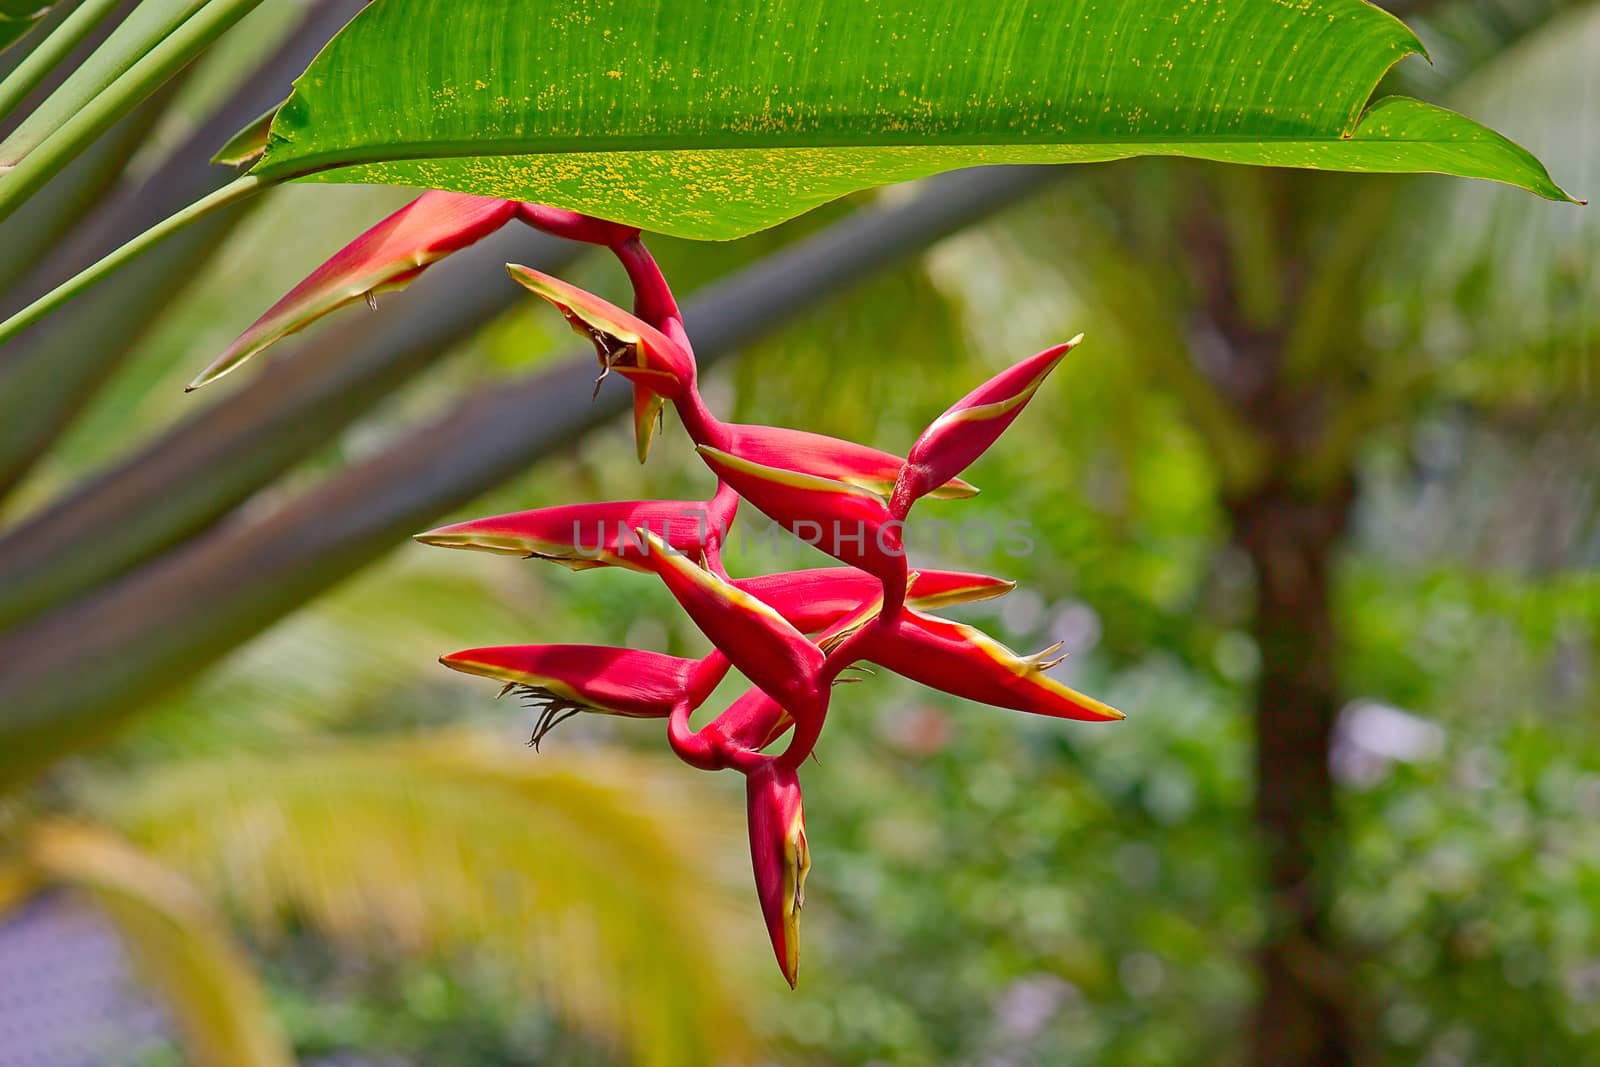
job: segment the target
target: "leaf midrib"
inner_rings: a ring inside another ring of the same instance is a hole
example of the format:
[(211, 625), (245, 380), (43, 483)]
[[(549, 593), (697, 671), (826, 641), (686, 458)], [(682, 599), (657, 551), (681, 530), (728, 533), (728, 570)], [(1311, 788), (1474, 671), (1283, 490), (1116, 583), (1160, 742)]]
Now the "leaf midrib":
[(887, 142), (882, 140), (837, 140), (797, 143), (698, 143), (686, 146), (681, 140), (630, 137), (609, 139), (585, 138), (580, 144), (569, 138), (436, 141), (421, 143), (387, 142), (369, 152), (355, 151), (293, 157), (290, 164), (275, 168), (270, 150), (253, 172), (264, 179), (286, 180), (349, 167), (420, 160), (557, 155), (598, 155), (631, 153), (802, 152), (849, 148), (874, 149), (953, 149), (991, 147), (1044, 148), (1173, 145), (1182, 149), (1201, 148), (1210, 145), (1334, 145), (1347, 143), (1438, 144), (1494, 143), (1488, 138), (1405, 137), (1364, 139), (1353, 134), (1323, 137), (1208, 136), (1202, 139), (1171, 136), (1027, 140), (989, 139)]

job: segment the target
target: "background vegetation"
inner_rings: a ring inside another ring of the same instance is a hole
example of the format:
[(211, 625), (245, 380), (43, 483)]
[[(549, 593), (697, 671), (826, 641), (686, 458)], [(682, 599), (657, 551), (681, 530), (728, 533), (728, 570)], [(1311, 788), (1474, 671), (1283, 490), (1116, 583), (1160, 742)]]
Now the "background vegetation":
[[(199, 226), (0, 354), (6, 509), (0, 533), (0, 707), (42, 677), (79, 754), (3, 800), (0, 955), (44, 902), (89, 901), (119, 930), (167, 1022), (138, 1044), (114, 1015), (77, 1043), (160, 1062), (573, 1063), (1231, 1064), (1243, 1061), (1573, 1065), (1600, 1062), (1600, 573), (1600, 320), (1594, 215), (1513, 190), (1438, 178), (1374, 178), (1138, 160), (1043, 173), (967, 176), (857, 197), (735, 245), (650, 242), (690, 305), (690, 328), (721, 361), (709, 382), (740, 420), (788, 424), (902, 449), (947, 399), (994, 368), (1081, 329), (1089, 336), (996, 453), (970, 473), (984, 495), (927, 514), (1033, 524), (1032, 555), (945, 548), (932, 559), (1022, 579), (1026, 590), (968, 613), (1018, 648), (1066, 641), (1071, 683), (1131, 713), (1120, 727), (1081, 727), (966, 707), (879, 675), (846, 691), (806, 782), (813, 857), (800, 992), (790, 995), (769, 971), (743, 853), (737, 784), (669, 766), (654, 726), (579, 718), (527, 753), (528, 716), (432, 662), (452, 647), (527, 640), (600, 641), (695, 655), (705, 647), (662, 590), (638, 577), (423, 550), (402, 537), (449, 507), (466, 516), (557, 502), (704, 492), (707, 476), (667, 437), (642, 469), (621, 423), (590, 426), (566, 331), (537, 307), (484, 293), (506, 257), (558, 264), (568, 252), (521, 233), (453, 259), (373, 314), (347, 310), (259, 375), (237, 374), (201, 403), (180, 387), (281, 291), (407, 194), (391, 189), (293, 186)], [(127, 118), (36, 207), (0, 227), (14, 294), (191, 197), (210, 177), (186, 163), (260, 109), (240, 72), (286, 64), (338, 21), (337, 5), (265, 4), (174, 87)], [(1435, 57), (1392, 76), (1519, 137), (1581, 196), (1596, 189), (1600, 4), (1449, 0), (1404, 6)], [(579, 283), (620, 297), (620, 277), (596, 256), (563, 267)], [(102, 732), (106, 706), (132, 725)], [(69, 227), (84, 196), (101, 208)]]

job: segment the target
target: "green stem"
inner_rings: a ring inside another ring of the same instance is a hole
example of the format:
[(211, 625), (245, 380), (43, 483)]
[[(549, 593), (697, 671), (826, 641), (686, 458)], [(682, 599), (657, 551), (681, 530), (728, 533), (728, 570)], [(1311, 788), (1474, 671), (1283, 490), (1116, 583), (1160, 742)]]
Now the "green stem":
[[(261, 2), (261, 0), (214, 0), (175, 29), (128, 68), (111, 85), (61, 121), (59, 125), (8, 170), (0, 173), (0, 222), (6, 218), (114, 122), (177, 73), (221, 34)], [(11, 159), (9, 139), (0, 154), (0, 160)], [(55, 103), (54, 94), (46, 107)]]
[(109, 88), (144, 56), (171, 34), (205, 4), (206, 0), (147, 0), (135, 6), (122, 23), (74, 70), (0, 144), (0, 167), (12, 167), (69, 119)]
[(37, 322), (52, 311), (130, 261), (190, 224), (225, 207), (248, 198), (272, 184), (247, 173), (157, 224), (0, 323), (0, 345)]
[(4, 118), (36, 88), (43, 80), (94, 28), (120, 5), (121, 0), (87, 0), (75, 10), (0, 82), (0, 119)]

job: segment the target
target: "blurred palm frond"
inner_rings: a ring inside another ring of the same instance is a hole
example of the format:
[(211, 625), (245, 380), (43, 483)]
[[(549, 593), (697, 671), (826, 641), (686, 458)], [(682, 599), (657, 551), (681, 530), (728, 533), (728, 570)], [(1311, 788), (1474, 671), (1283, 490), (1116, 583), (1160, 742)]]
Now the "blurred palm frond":
[(393, 740), (342, 741), (297, 747), (291, 756), (257, 755), (179, 762), (95, 791), (89, 803), (143, 846), (236, 906), (255, 928), (270, 934), (290, 915), (338, 940), (376, 952), (457, 953), (484, 946), (509, 965), (528, 991), (577, 1027), (626, 1048), (633, 1062), (651, 1067), (727, 1062), (748, 1047), (738, 983), (739, 940), (721, 934), (719, 922), (737, 905), (704, 857), (739, 834), (678, 783), (663, 789), (654, 762), (615, 754), (536, 758), (471, 733), (450, 733)]
[(294, 1062), (248, 961), (220, 917), (201, 894), (180, 875), (101, 827), (51, 820), (30, 826), (13, 876), (43, 885), (68, 887), (84, 893), (112, 923), (137, 967), (161, 996), (180, 1033), (191, 1061), (204, 1067), (287, 1067)]

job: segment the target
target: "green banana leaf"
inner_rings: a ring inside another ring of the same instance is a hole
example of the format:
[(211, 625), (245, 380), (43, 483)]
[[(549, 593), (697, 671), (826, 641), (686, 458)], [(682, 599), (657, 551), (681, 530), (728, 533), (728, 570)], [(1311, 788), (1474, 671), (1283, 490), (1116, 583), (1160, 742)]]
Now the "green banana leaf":
[(554, 203), (675, 235), (719, 240), (744, 236), (855, 190), (976, 164), (1094, 162), (1140, 155), (1183, 155), (1234, 163), (1375, 172), (1435, 172), (1507, 182), (1552, 199), (1568, 199), (1531, 153), (1466, 117), (1420, 101), (1393, 96), (1368, 105), (1377, 82), (1394, 63), (1422, 47), (1398, 19), (1361, 0), (777, 0), (745, 5), (703, 0), (568, 0), (558, 3), (523, 0), (378, 0), (352, 21), (308, 69), (271, 125), (267, 150), (252, 172), (260, 178), (403, 184)]

